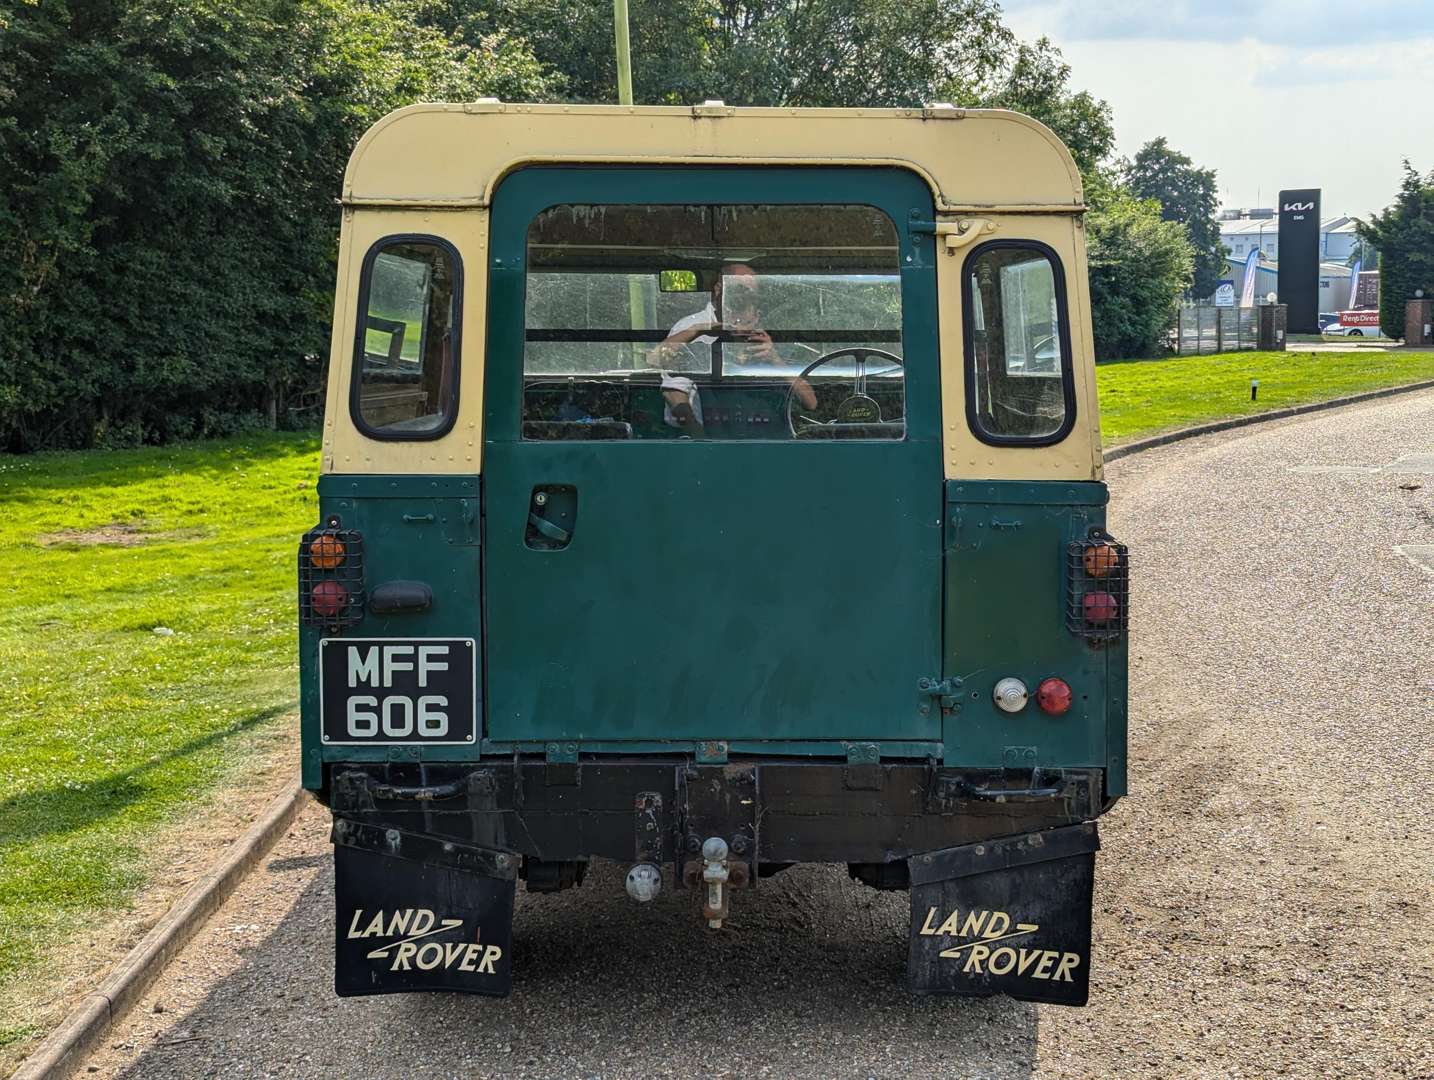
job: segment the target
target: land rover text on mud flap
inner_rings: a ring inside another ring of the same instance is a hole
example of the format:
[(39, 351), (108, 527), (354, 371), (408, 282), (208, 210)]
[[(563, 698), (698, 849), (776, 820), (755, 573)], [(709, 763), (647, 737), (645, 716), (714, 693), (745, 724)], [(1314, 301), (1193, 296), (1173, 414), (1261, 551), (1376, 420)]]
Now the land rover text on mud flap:
[(1096, 820), (1126, 789), (1127, 550), (1106, 532), (1079, 177), (1067, 151), (1042, 125), (1014, 113), (952, 109), (824, 110), (509, 105), (486, 102), (408, 107), (381, 120), (359, 143), (346, 175), (318, 521), (298, 546), (303, 780), (332, 810), (336, 882), (336, 990), (343, 995), (415, 990), (510, 992), (515, 887), (542, 894), (581, 885), (590, 859), (620, 861), (635, 901), (680, 888), (715, 932), (762, 879), (797, 862), (838, 862), (871, 888), (910, 890), (908, 978), (912, 990), (1082, 1004), (1088, 996)]

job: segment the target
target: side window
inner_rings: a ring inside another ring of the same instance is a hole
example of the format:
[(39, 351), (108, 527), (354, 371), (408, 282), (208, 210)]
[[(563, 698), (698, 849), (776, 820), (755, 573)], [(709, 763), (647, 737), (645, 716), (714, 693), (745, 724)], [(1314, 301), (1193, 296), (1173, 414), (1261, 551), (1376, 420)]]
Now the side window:
[(1069, 432), (1074, 420), (1074, 396), (1063, 272), (1053, 252), (1033, 242), (998, 242), (981, 246), (968, 257), (964, 271), (968, 418), (977, 437), (988, 443), (1046, 445), (1059, 441)]
[(358, 429), (372, 438), (414, 440), (438, 438), (452, 426), (456, 404), (461, 267), (456, 251), (437, 237), (390, 237), (376, 243), (366, 257), (360, 285), (356, 354), (351, 410)]

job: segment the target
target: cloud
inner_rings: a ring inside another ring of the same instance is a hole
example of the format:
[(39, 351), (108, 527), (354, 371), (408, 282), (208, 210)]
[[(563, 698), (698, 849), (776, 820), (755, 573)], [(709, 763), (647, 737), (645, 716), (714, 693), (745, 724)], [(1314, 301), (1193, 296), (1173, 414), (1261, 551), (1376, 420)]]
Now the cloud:
[(1333, 53), (1304, 52), (1255, 67), (1250, 85), (1257, 88), (1282, 89), (1390, 80), (1397, 77), (1397, 64), (1381, 63), (1366, 57), (1353, 57), (1346, 53)]
[(1123, 3), (1092, 3), (1088, 0), (1008, 0), (1002, 5), (1028, 27), (1036, 23), (1057, 40), (1153, 40), (1255, 42), (1277, 46), (1337, 48), (1377, 42), (1410, 42), (1434, 38), (1434, 21), (1418, 14), (1419, 4), (1401, 0), (1266, 0), (1253, 4), (1246, 0), (1127, 0)]

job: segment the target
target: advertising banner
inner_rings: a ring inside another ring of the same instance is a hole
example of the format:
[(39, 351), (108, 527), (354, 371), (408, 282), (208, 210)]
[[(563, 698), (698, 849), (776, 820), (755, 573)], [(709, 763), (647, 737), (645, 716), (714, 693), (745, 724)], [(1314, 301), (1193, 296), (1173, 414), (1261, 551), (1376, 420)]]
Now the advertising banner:
[(1254, 307), (1254, 295), (1256, 283), (1259, 253), (1259, 248), (1253, 248), (1250, 252), (1246, 261), (1240, 304), (1241, 307)]

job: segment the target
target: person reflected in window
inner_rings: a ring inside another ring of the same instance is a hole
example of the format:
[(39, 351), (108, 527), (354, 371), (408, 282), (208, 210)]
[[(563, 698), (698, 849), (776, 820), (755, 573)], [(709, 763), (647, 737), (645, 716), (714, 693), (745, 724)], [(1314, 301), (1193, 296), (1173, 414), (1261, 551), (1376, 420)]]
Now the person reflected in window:
[[(702, 431), (701, 399), (693, 379), (672, 373), (698, 366), (692, 345), (712, 346), (723, 333), (730, 346), (723, 354), (724, 364), (737, 368), (762, 365), (778, 366), (783, 362), (768, 332), (761, 326), (759, 277), (749, 264), (725, 263), (713, 283), (710, 299), (704, 308), (679, 320), (649, 355), (649, 363), (663, 371), (662, 391), (666, 404), (664, 421), (693, 435)], [(792, 390), (798, 403), (805, 408), (815, 408), (816, 396), (806, 379), (795, 379)]]

